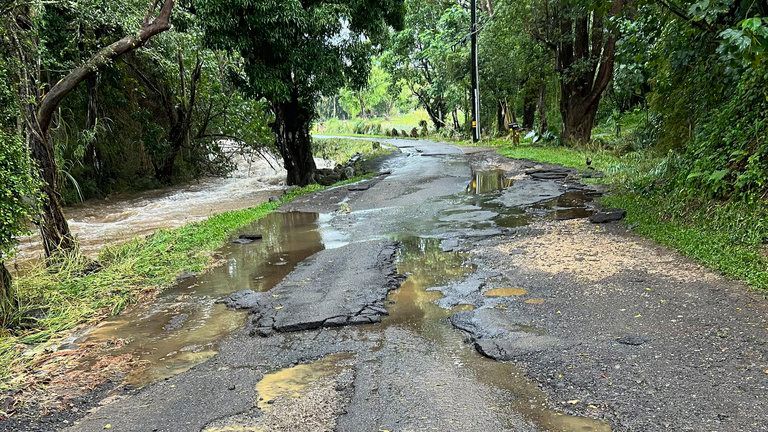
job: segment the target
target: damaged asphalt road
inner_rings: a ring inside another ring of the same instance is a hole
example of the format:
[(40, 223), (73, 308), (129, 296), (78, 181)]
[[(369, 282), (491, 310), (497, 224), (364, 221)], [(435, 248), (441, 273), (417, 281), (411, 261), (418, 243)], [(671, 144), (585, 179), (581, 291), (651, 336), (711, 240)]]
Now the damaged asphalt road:
[(368, 241), (349, 244), (340, 248), (321, 251), (304, 262), (275, 287), (267, 292), (239, 291), (225, 300), (225, 304), (235, 309), (249, 309), (253, 317), (251, 321), (252, 334), (268, 336), (274, 332), (289, 332), (356, 324), (378, 323), (387, 313), (384, 302), (389, 291), (398, 287), (401, 279), (397, 273), (395, 262), (398, 244), (390, 241)]
[(223, 341), (216, 356), (174, 377), (135, 390), (118, 389), (90, 408), (55, 426), (30, 423), (12, 430), (121, 431), (492, 431), (768, 431), (768, 302), (737, 283), (730, 282), (677, 255), (632, 235), (620, 223), (592, 224), (586, 219), (601, 209), (593, 200), (601, 192), (581, 183), (578, 171), (504, 158), (483, 149), (463, 150), (433, 141), (384, 140), (402, 151), (384, 162), (381, 175), (357, 187), (341, 187), (297, 199), (282, 211), (320, 213), (316, 230), (325, 247), (299, 264), (268, 292), (254, 292), (233, 285), (225, 304), (250, 311), (246, 326)]

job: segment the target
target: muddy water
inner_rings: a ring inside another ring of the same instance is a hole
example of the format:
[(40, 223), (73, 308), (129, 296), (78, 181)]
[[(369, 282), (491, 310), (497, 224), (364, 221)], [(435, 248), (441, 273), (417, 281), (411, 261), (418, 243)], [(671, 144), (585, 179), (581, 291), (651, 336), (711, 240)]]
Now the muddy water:
[[(159, 229), (177, 227), (207, 218), (215, 214), (254, 206), (268, 200), (270, 196), (279, 195), (283, 188), (285, 172), (276, 160), (247, 159), (238, 160), (238, 167), (228, 178), (213, 178), (165, 189), (132, 194), (116, 195), (104, 200), (93, 200), (64, 209), (72, 232), (77, 236), (82, 253), (94, 258), (103, 245), (121, 244), (135, 237), (151, 234)], [(16, 271), (21, 271), (35, 264), (43, 253), (38, 234), (21, 239), (15, 265)], [(317, 160), (318, 166), (326, 166), (328, 161)]]
[(484, 194), (503, 190), (511, 186), (513, 182), (512, 178), (508, 178), (505, 171), (500, 169), (490, 169), (492, 170), (473, 171), (472, 177), (467, 186), (467, 192), (474, 194)]
[(314, 383), (338, 374), (344, 369), (343, 362), (347, 362), (355, 356), (350, 353), (341, 353), (327, 356), (312, 363), (301, 364), (265, 375), (263, 379), (257, 384), (256, 388), (259, 398), (256, 405), (261, 411), (269, 411), (272, 403), (278, 398), (300, 398), (308, 387)]
[(139, 386), (177, 374), (213, 356), (216, 352), (217, 344), (223, 337), (242, 326), (245, 318), (244, 314), (231, 311), (214, 301), (233, 292), (244, 289), (259, 291), (269, 290), (281, 280), (301, 261), (324, 248), (324, 235), (332, 246), (342, 241), (326, 227), (320, 215), (312, 213), (274, 213), (241, 231), (245, 233), (258, 233), (263, 235), (263, 240), (247, 245), (229, 244), (220, 250), (221, 264), (210, 271), (179, 283), (174, 287), (165, 291), (155, 301), (137, 307), (103, 323), (80, 339), (76, 343), (106, 343), (116, 341), (121, 347), (109, 352), (114, 355), (129, 354), (140, 363), (126, 378), (128, 383)]
[(390, 316), (383, 321), (382, 326), (398, 325), (412, 329), (422, 336), (439, 344), (441, 351), (450, 352), (457, 362), (472, 371), (478, 381), (488, 386), (506, 391), (515, 398), (510, 402), (501, 402), (496, 408), (501, 412), (521, 415), (544, 430), (555, 432), (573, 432), (577, 431), (610, 432), (610, 426), (606, 423), (591, 419), (565, 415), (551, 410), (547, 404), (547, 397), (535, 383), (526, 378), (525, 373), (511, 363), (498, 362), (481, 356), (470, 346), (464, 343), (460, 332), (452, 328), (446, 318), (459, 310), (465, 310), (472, 307), (460, 306), (452, 311), (444, 309), (434, 303), (442, 294), (429, 288), (459, 280), (475, 271), (473, 264), (468, 264), (466, 255), (454, 252), (448, 253), (440, 251), (439, 241), (432, 239), (414, 238), (403, 241), (404, 251), (398, 269), (409, 276), (401, 287), (390, 295), (389, 300), (394, 303), (389, 307)]
[(564, 220), (590, 217), (595, 211), (591, 204), (594, 196), (589, 191), (581, 190), (570, 190), (555, 198), (545, 200), (523, 207), (507, 207), (495, 201), (504, 190), (511, 187), (516, 179), (509, 178), (504, 170), (496, 169), (473, 171), (466, 188), (466, 194), (463, 200), (467, 204), (499, 213), (492, 220), (494, 224), (500, 227), (513, 228), (528, 225), (533, 218), (553, 220)]

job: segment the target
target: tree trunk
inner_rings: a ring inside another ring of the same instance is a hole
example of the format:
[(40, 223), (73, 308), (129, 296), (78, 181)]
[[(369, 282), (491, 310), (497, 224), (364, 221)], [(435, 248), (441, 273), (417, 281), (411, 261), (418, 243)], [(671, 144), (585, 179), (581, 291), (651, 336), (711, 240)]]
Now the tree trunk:
[(174, 109), (175, 113), (171, 121), (168, 137), (168, 141), (170, 145), (170, 149), (159, 168), (157, 168), (156, 177), (161, 183), (170, 183), (173, 178), (176, 160), (181, 150), (189, 142), (189, 128), (190, 124), (187, 119), (188, 114), (183, 107), (179, 106)]
[(453, 126), (454, 130), (458, 131), (461, 129), (458, 117), (458, 110), (456, 107), (452, 110), (452, 114)]
[[(174, 5), (174, 0), (164, 0), (156, 17), (147, 15), (139, 31), (125, 37), (98, 51), (82, 65), (72, 70), (60, 80), (43, 96), (40, 92), (40, 74), (39, 41), (31, 9), (27, 7), (21, 7), (15, 11), (16, 15), (14, 21), (18, 27), (11, 29), (11, 36), (20, 64), (20, 99), (23, 107), (27, 145), (41, 175), (43, 196), (42, 214), (39, 223), (45, 251), (48, 257), (58, 251), (74, 250), (75, 243), (63, 214), (58, 193), (56, 178), (58, 174), (54, 154), (54, 149), (49, 137), (49, 130), (54, 114), (63, 100), (81, 83), (100, 69), (109, 65), (121, 55), (141, 47), (152, 37), (170, 28), (170, 18)], [(154, 1), (150, 13), (159, 5), (159, 1)]]
[(55, 165), (54, 150), (51, 142), (47, 135), (39, 131), (31, 132), (27, 131), (28, 144), (32, 157), (36, 163), (42, 183), (43, 200), (41, 208), (41, 219), (38, 223), (46, 256), (51, 257), (55, 252), (75, 249), (75, 243), (62, 209), (58, 187), (57, 169)]
[(437, 102), (433, 105), (429, 105), (426, 103), (424, 103), (425, 108), (434, 126), (437, 131), (441, 130), (445, 126), (444, 113), (444, 104), (441, 102)]
[[(604, 27), (606, 16), (605, 11), (598, 9), (575, 16), (567, 14), (559, 20), (562, 34), (556, 53), (557, 69), (560, 74), (561, 97), (560, 108), (563, 124), (563, 139), (567, 142), (588, 142), (591, 138), (591, 133), (598, 106), (603, 93), (613, 76), (617, 36), (614, 32), (606, 31)], [(611, 17), (618, 15), (623, 8), (624, 0), (614, 0), (608, 13)]]
[(302, 104), (295, 92), (289, 101), (272, 104), (275, 115), (275, 121), (272, 126), (278, 149), (284, 161), (284, 166), (287, 171), (287, 185), (305, 186), (314, 182), (314, 174), (317, 169), (312, 155), (310, 131), (310, 125), (312, 118), (312, 113), (311, 109)]
[(12, 317), (18, 309), (18, 300), (15, 294), (14, 288), (12, 284), (11, 276), (9, 272), (2, 261), (0, 261), (0, 327), (7, 328), (10, 323)]
[(529, 130), (533, 129), (534, 125), (535, 116), (536, 108), (536, 97), (535, 93), (529, 91), (524, 94), (523, 100), (523, 117), (522, 128)]
[(508, 133), (507, 114), (507, 109), (506, 101), (499, 100), (497, 104), (497, 127), (499, 135), (505, 135)]
[[(194, 109), (197, 103), (197, 95), (198, 85), (202, 75), (203, 61), (198, 57), (191, 75), (188, 79), (181, 50), (177, 55), (179, 73), (179, 87), (178, 97), (168, 96), (167, 92), (156, 90), (164, 102), (170, 125), (168, 139), (170, 150), (160, 168), (156, 171), (156, 176), (161, 182), (170, 183), (175, 173), (175, 166), (177, 158), (183, 148), (188, 147), (191, 143)], [(145, 76), (143, 80), (149, 80)]]
[(589, 104), (579, 103), (580, 101), (575, 98), (571, 98), (570, 100), (560, 104), (566, 107), (561, 109), (561, 113), (563, 118), (563, 138), (565, 142), (580, 143), (584, 143), (590, 141), (598, 106), (595, 104)]
[(537, 111), (538, 109), (539, 123), (539, 133), (542, 134), (548, 130), (547, 106), (546, 105), (546, 83), (542, 83), (539, 92), (539, 97)]

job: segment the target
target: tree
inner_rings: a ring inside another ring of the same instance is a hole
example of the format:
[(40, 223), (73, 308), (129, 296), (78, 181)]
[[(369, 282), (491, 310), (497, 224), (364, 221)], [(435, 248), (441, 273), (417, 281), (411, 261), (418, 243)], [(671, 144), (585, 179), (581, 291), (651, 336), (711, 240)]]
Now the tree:
[(313, 0), (268, 0), (256, 2), (248, 0), (194, 0), (194, 8), (205, 29), (207, 42), (212, 48), (232, 50), (243, 56), (247, 80), (244, 85), (251, 96), (268, 100), (275, 118), (272, 126), (277, 148), (283, 159), (289, 185), (305, 185), (313, 182), (316, 168), (311, 151), (310, 125), (316, 114), (316, 102), (319, 96), (335, 94), (346, 82), (362, 88), (367, 79), (372, 54), (388, 33), (389, 26), (401, 27), (402, 23), (402, 0)]
[(9, 273), (4, 263), (12, 254), (16, 236), (28, 232), (27, 223), (36, 210), (36, 190), (39, 186), (32, 175), (32, 165), (21, 138), (12, 128), (0, 127), (0, 184), (4, 185), (0, 196), (0, 327), (6, 327), (13, 321), (18, 305)]
[(612, 28), (610, 19), (619, 15), (624, 8), (624, 0), (612, 0), (608, 2), (544, 0), (537, 6), (538, 19), (533, 28), (534, 35), (554, 51), (556, 59), (556, 70), (559, 75), (561, 93), (560, 110), (563, 122), (562, 139), (567, 142), (584, 142), (589, 141), (600, 101), (603, 93), (612, 79), (616, 52), (617, 32)]
[(46, 92), (43, 91), (40, 72), (40, 34), (42, 3), (30, 2), (15, 4), (8, 11), (13, 13), (5, 21), (17, 60), (18, 82), (21, 110), (25, 131), (25, 140), (42, 180), (43, 199), (39, 224), (46, 256), (50, 256), (59, 251), (72, 250), (75, 246), (75, 242), (63, 213), (57, 187), (57, 170), (53, 146), (50, 137), (50, 129), (57, 109), (62, 102), (78, 85), (122, 55), (138, 49), (153, 37), (169, 29), (174, 0), (164, 0), (161, 6), (157, 0), (153, 2), (138, 32), (126, 36), (99, 50), (80, 66), (69, 71)]
[[(552, 53), (545, 47), (532, 38), (530, 31), (532, 14), (531, 3), (501, 0), (485, 6), (486, 9), (493, 8), (493, 16), (482, 29), (479, 40), (481, 87), (485, 107), (488, 114), (494, 114), (498, 131), (502, 134), (508, 133), (507, 122), (516, 116), (517, 100), (522, 102), (523, 128), (533, 128), (536, 105), (548, 83), (554, 79), (554, 61)], [(540, 125), (545, 118), (540, 111), (539, 119)]]
[(350, 115), (358, 115), (366, 118), (369, 114), (386, 116), (389, 115), (395, 103), (397, 95), (393, 95), (390, 91), (391, 81), (391, 76), (383, 69), (378, 64), (374, 63), (367, 83), (364, 87), (357, 89), (346, 87), (341, 89), (339, 94), (340, 98), (339, 101), (343, 109)]
[(382, 58), (382, 62), (393, 77), (394, 82), (404, 82), (428, 113), (436, 130), (446, 126), (446, 116), (461, 104), (469, 87), (467, 83), (469, 56), (467, 45), (467, 25), (469, 18), (467, 10), (453, 2), (442, 0), (429, 1), (407, 0), (406, 5), (407, 12), (405, 29), (393, 35), (387, 51)]

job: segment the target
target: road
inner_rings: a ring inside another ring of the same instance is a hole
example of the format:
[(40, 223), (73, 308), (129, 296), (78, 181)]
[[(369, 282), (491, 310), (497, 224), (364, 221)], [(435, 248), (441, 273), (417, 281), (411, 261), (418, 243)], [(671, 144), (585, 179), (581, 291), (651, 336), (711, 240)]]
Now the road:
[(768, 431), (768, 302), (742, 285), (725, 279), (665, 249), (637, 237), (620, 224), (592, 224), (584, 218), (600, 207), (592, 199), (600, 193), (581, 183), (577, 172), (525, 161), (508, 160), (481, 149), (468, 151), (431, 141), (386, 140), (402, 151), (384, 162), (381, 175), (355, 187), (336, 188), (292, 202), (282, 211), (317, 213), (323, 221), (320, 238), (335, 233), (322, 250), (303, 260), (282, 280), (264, 293), (232, 285), (228, 305), (249, 310), (247, 325), (223, 340), (216, 355), (184, 372), (136, 390), (120, 388), (72, 422), (38, 427), (73, 431), (483, 431)]

